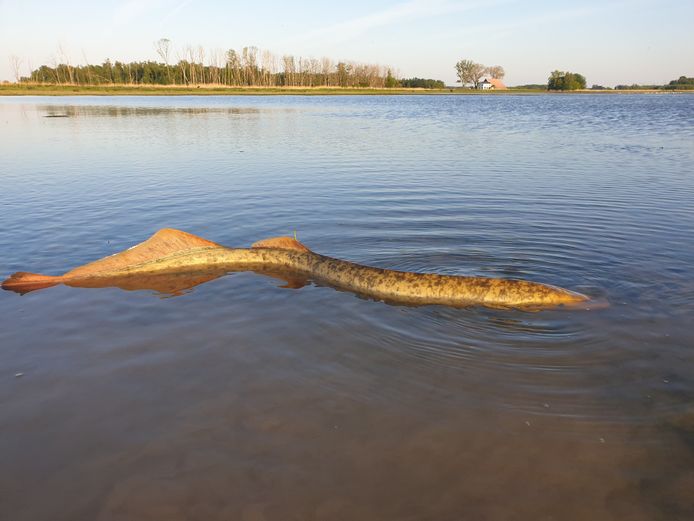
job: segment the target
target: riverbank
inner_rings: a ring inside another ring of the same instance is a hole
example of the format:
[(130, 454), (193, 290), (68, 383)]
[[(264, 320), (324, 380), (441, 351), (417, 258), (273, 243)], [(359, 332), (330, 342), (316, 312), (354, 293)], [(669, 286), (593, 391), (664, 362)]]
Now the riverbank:
[[(129, 96), (151, 96), (230, 95), (399, 95), (489, 95), (528, 95), (547, 94), (546, 90), (532, 89), (512, 89), (495, 91), (491, 90), (486, 91), (458, 88), (431, 89), (413, 88), (352, 88), (330, 87), (233, 87), (217, 85), (184, 86), (116, 85), (100, 85), (96, 86), (74, 85), (20, 84), (1, 84), (0, 89), (0, 96), (68, 96), (75, 95), (108, 96), (118, 95)], [(640, 90), (606, 90), (600, 91), (590, 90), (567, 92), (555, 92), (551, 94), (627, 94), (650, 93), (657, 94), (688, 91)]]
[(479, 91), (466, 90), (453, 88), (446, 89), (398, 88), (353, 88), (331, 87), (233, 87), (221, 85), (174, 86), (166, 85), (101, 85), (97, 86), (71, 85), (24, 85), (10, 84), (0, 86), (0, 95), (16, 96), (27, 95), (61, 96), (80, 95), (106, 96), (121, 95), (151, 96), (162, 95), (170, 96), (213, 95), (411, 95), (416, 94), (425, 95), (467, 93), (472, 94), (483, 94)]

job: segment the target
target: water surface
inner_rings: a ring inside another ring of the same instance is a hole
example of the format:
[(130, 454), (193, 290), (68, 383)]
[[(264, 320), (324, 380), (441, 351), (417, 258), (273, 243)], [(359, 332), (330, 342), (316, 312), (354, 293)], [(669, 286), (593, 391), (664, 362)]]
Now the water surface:
[(694, 308), (694, 97), (685, 95), (579, 96), (536, 96), (0, 98), (0, 278), (18, 270), (55, 274), (134, 245), (164, 226), (178, 228), (230, 246), (246, 246), (264, 237), (293, 234), (318, 253), (386, 268), (531, 279), (580, 291), (611, 303), (605, 310), (539, 312), (392, 306), (319, 285), (285, 290), (277, 280), (250, 273), (230, 274), (175, 297), (150, 291), (56, 287), (22, 296), (0, 293), (0, 518), (69, 520), (504, 519), (682, 520), (694, 518), (694, 339), (691, 324)]

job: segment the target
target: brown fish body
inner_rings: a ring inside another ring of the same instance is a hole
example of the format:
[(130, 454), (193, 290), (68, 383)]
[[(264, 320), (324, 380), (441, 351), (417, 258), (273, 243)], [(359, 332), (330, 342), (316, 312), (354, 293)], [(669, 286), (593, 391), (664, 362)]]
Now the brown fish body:
[(23, 292), (59, 284), (85, 287), (98, 286), (100, 280), (151, 275), (155, 273), (170, 273), (216, 269), (260, 271), (278, 269), (376, 299), (413, 304), (437, 304), (455, 306), (481, 305), (491, 307), (516, 307), (539, 308), (576, 304), (587, 300), (586, 296), (553, 286), (521, 280), (406, 272), (366, 266), (314, 253), (296, 240), (285, 237), (269, 239), (255, 244), (250, 248), (229, 248), (183, 232), (165, 229), (158, 232), (148, 240), (130, 249), (74, 269), (61, 276), (55, 277), (18, 272), (3, 282), (3, 288)]

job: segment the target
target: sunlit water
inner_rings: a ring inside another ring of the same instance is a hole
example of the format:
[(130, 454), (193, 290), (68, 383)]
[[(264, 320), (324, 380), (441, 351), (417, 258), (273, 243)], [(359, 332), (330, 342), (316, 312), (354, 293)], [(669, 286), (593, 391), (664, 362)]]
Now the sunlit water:
[(282, 289), (276, 280), (249, 273), (227, 275), (175, 298), (144, 291), (56, 287), (22, 296), (0, 293), (0, 518), (16, 520), (337, 520), (457, 520), (461, 519), (674, 520), (694, 519), (694, 95), (562, 96), (490, 97), (302, 97), (0, 98), (0, 279), (19, 269), (54, 274), (129, 247), (163, 227), (179, 228), (230, 246), (246, 246), (264, 237), (294, 234), (316, 252), (386, 268), (532, 279), (587, 293), (611, 304), (605, 309), (538, 312), (391, 306), (321, 286)]

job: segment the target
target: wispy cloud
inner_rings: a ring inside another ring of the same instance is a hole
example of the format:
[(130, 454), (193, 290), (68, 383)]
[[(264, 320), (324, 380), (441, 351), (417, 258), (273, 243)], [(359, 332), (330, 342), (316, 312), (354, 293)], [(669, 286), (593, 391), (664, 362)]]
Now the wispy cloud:
[(170, 20), (180, 13), (183, 9), (193, 2), (195, 0), (182, 0), (170, 11), (164, 16), (160, 23), (160, 27), (164, 27), (167, 23)]
[(599, 5), (594, 5), (586, 7), (572, 7), (555, 11), (545, 12), (523, 17), (512, 21), (500, 23), (487, 24), (461, 27), (460, 32), (450, 36), (459, 39), (461, 36), (471, 38), (476, 38), (481, 34), (494, 39), (513, 35), (516, 30), (534, 28), (538, 26), (556, 23), (569, 19), (576, 19), (591, 16), (626, 5), (629, 2), (623, 1), (616, 2), (606, 3)]
[(119, 26), (124, 25), (156, 9), (165, 4), (166, 0), (128, 0), (118, 5), (113, 14), (112, 21), (112, 26)]
[(356, 38), (373, 29), (411, 20), (462, 12), (501, 3), (506, 3), (513, 0), (489, 0), (483, 1), (472, 0), (462, 1), (440, 0), (412, 0), (396, 5), (387, 9), (362, 16), (303, 34), (300, 38), (292, 39), (292, 42), (307, 41), (319, 39), (333, 43), (345, 41)]

